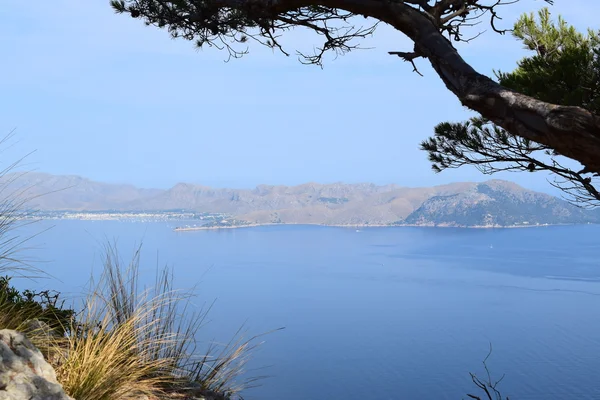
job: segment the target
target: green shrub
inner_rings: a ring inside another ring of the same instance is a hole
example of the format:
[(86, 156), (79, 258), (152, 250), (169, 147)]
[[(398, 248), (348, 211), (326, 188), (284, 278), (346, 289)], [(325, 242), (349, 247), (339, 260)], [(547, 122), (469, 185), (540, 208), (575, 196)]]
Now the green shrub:
[(75, 315), (75, 310), (64, 307), (64, 300), (61, 300), (59, 292), (47, 290), (38, 292), (29, 290), (20, 291), (11, 285), (11, 277), (4, 276), (0, 278), (0, 326), (4, 329), (19, 329), (23, 327), (23, 324), (29, 320), (36, 319), (47, 324), (50, 328), (60, 336), (64, 335), (71, 325)]

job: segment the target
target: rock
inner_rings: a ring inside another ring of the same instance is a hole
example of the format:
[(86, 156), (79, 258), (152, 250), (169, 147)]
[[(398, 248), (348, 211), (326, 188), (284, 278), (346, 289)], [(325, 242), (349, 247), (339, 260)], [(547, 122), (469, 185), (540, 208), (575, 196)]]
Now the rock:
[(0, 400), (73, 400), (64, 391), (62, 387), (57, 381), (54, 369), (47, 363), (42, 354), (22, 333), (11, 330), (0, 330)]

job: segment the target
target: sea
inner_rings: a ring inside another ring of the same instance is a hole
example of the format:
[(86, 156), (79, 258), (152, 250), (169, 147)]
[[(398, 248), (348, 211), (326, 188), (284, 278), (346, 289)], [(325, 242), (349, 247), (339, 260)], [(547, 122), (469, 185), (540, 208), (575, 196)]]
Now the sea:
[(416, 227), (354, 228), (290, 225), (182, 232), (172, 230), (182, 222), (94, 221), (46, 220), (19, 229), (21, 237), (35, 234), (21, 254), (52, 277), (16, 280), (17, 286), (60, 290), (65, 299), (80, 299), (92, 275), (101, 272), (103, 249), (107, 241), (116, 245), (125, 264), (141, 243), (142, 247), (140, 278), (143, 284), (152, 284), (157, 268), (172, 267), (175, 288), (195, 290), (194, 306), (210, 306), (209, 318), (197, 337), (201, 345), (228, 343), (239, 330), (247, 338), (265, 333), (247, 365), (245, 377), (265, 377), (243, 393), (245, 400), (326, 400), (466, 399), (469, 393), (486, 398), (472, 382), (470, 373), (495, 382), (505, 398), (525, 400), (600, 399), (600, 225), (554, 226), (514, 229), (421, 228)]

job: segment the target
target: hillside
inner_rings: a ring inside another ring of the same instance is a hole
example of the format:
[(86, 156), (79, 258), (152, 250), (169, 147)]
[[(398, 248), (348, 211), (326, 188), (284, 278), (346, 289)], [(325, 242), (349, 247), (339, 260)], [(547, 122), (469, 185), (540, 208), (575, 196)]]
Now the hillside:
[(77, 176), (65, 175), (60, 176), (37, 172), (29, 172), (27, 173), (15, 173), (4, 176), (0, 183), (7, 187), (7, 190), (3, 190), (3, 194), (14, 192), (22, 193), (27, 198), (34, 198), (29, 204), (34, 208), (45, 210), (99, 210), (122, 209), (124, 202), (141, 201), (152, 198), (161, 193), (163, 190), (153, 189), (141, 189), (131, 185), (109, 184), (94, 181)]
[(405, 224), (435, 226), (508, 226), (550, 224), (567, 224), (596, 223), (600, 222), (600, 214), (596, 211), (585, 210), (571, 205), (555, 197), (526, 190), (512, 183), (503, 181), (489, 181), (481, 184), (475, 184), (468, 190), (460, 193), (449, 195), (439, 195), (429, 198), (403, 221)]
[(34, 208), (44, 211), (68, 210), (75, 211), (148, 211), (181, 210), (212, 213), (225, 213), (248, 223), (303, 223), (333, 225), (405, 225), (446, 226), (503, 226), (543, 224), (600, 223), (600, 214), (595, 211), (582, 210), (552, 196), (528, 190), (510, 182), (493, 180), (482, 183), (456, 183), (434, 187), (412, 188), (391, 185), (379, 186), (372, 184), (325, 184), (311, 183), (295, 186), (278, 186), (260, 185), (253, 189), (227, 189), (180, 183), (167, 190), (137, 188), (133, 186), (101, 183), (74, 176), (57, 176), (40, 173), (29, 173), (22, 176), (13, 175), (6, 178), (15, 180), (8, 185), (13, 189), (26, 188), (27, 197), (35, 197), (31, 204)]

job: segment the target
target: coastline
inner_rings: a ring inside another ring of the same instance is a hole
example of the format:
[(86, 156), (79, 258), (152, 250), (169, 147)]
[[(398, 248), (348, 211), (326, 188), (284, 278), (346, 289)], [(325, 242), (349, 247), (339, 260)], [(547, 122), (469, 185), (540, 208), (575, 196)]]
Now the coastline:
[[(553, 226), (590, 225), (595, 223), (559, 223), (504, 225), (473, 225), (469, 226), (450, 224), (439, 224), (429, 223), (419, 224), (383, 223), (365, 224), (343, 224), (311, 223), (287, 222), (243, 223), (246, 221), (233, 219), (233, 225), (221, 225), (211, 222), (207, 225), (184, 226), (175, 226), (172, 230), (176, 232), (185, 232), (209, 230), (236, 229), (269, 226), (287, 226), (285, 225), (333, 227), (353, 229), (410, 227), (427, 228), (450, 228), (473, 229), (498, 229), (521, 228), (533, 228)], [(138, 222), (144, 223), (149, 222), (166, 222), (175, 223), (179, 221), (184, 224), (194, 224), (199, 222), (204, 218), (188, 218), (186, 213), (171, 212), (163, 213), (141, 212), (119, 213), (119, 212), (97, 213), (69, 212), (58, 212), (60, 215), (44, 215), (30, 216), (22, 219), (47, 220), (99, 221)]]
[(352, 228), (391, 228), (410, 227), (433, 228), (450, 228), (473, 229), (503, 229), (526, 228), (537, 228), (553, 226), (590, 225), (588, 224), (551, 224), (529, 225), (511, 225), (507, 226), (497, 225), (466, 226), (446, 225), (438, 225), (400, 224), (396, 225), (384, 224), (328, 224), (306, 223), (254, 223), (243, 225), (221, 226), (178, 227), (173, 229), (176, 232), (184, 232), (210, 230), (235, 229), (269, 226), (284, 226), (295, 225), (316, 226), (329, 227)]

